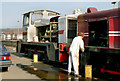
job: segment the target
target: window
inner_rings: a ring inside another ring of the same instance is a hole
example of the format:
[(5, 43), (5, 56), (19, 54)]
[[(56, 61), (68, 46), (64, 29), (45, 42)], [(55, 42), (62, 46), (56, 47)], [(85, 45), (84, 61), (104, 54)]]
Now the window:
[(32, 18), (31, 22), (32, 20), (31, 24), (34, 24), (34, 21), (41, 19), (43, 16), (43, 14), (41, 13), (35, 13), (37, 14), (32, 14)]
[(23, 24), (24, 26), (29, 25), (29, 14), (25, 14), (27, 15), (24, 15), (23, 20)]

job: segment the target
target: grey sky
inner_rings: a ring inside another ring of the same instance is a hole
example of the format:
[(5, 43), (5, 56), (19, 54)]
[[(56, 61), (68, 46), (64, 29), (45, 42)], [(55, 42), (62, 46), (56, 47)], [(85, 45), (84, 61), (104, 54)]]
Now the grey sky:
[[(85, 13), (88, 7), (95, 7), (99, 10), (97, 11), (109, 9), (115, 8), (113, 7), (115, 6), (110, 3), (112, 2), (14, 2), (14, 0), (13, 0), (10, 2), (9, 2), (6, 0), (4, 1), (2, 1), (2, 26), (0, 23), (0, 29), (1, 27), (4, 28), (17, 28), (17, 27), (21, 28), (22, 26), (22, 15), (23, 13), (35, 10), (52, 10), (58, 12), (62, 15), (67, 14), (72, 14), (73, 10), (77, 8), (81, 8), (83, 12), (84, 13)], [(118, 4), (116, 4), (115, 7), (118, 7)], [(18, 20), (19, 22), (19, 23), (17, 22)]]

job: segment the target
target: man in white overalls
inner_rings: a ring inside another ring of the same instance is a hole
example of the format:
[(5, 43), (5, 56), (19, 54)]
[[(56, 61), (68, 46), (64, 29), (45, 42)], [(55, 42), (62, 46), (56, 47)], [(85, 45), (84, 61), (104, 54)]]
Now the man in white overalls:
[(84, 44), (83, 40), (84, 36), (84, 33), (80, 32), (79, 34), (78, 32), (78, 36), (74, 38), (71, 44), (69, 52), (69, 58), (68, 71), (68, 75), (70, 75), (72, 66), (72, 62), (73, 63), (74, 73), (75, 76), (79, 76), (79, 51), (80, 49), (83, 53), (84, 51)]

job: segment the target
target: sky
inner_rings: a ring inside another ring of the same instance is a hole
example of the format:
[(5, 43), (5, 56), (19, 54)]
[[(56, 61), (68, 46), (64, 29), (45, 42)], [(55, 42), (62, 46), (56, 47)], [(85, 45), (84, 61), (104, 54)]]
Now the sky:
[(110, 3), (114, 1), (120, 1), (118, 0), (91, 0), (93, 1), (89, 0), (65, 0), (67, 1), (63, 0), (58, 1), (52, 0), (41, 0), (43, 1), (37, 0), (2, 0), (0, 3), (0, 12), (3, 12), (1, 13), (0, 14), (0, 28), (22, 28), (22, 14), (23, 14), (30, 11), (39, 10), (50, 10), (55, 11), (61, 14), (61, 15), (65, 15), (72, 14), (72, 11), (73, 13), (74, 9), (78, 9), (78, 8), (82, 9), (82, 12), (85, 13), (87, 9), (87, 8), (92, 7), (94, 7), (98, 9), (98, 11), (110, 9), (116, 8), (120, 5), (118, 3), (114, 5)]

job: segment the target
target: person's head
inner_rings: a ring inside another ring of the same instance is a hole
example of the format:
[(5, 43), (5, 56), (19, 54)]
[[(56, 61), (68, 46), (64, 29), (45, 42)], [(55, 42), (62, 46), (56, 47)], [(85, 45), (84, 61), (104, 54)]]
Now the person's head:
[(84, 38), (84, 33), (83, 32), (79, 32), (78, 35), (78, 36), (82, 36), (80, 37)]

